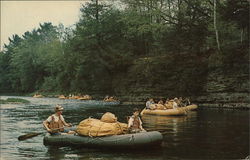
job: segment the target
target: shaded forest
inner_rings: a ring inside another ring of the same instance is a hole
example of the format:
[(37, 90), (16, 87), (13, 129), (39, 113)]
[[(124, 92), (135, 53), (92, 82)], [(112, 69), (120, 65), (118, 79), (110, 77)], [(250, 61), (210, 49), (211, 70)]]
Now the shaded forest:
[[(35, 29), (26, 32), (22, 35), (14, 35), (9, 38), (9, 44), (5, 44), (4, 50), (0, 52), (0, 93), (16, 93), (51, 92), (64, 94), (75, 93), (106, 95), (128, 96), (132, 97), (139, 96), (145, 97), (156, 96), (172, 96), (176, 95), (185, 96), (201, 95), (208, 91), (206, 87), (211, 73), (216, 74), (232, 75), (237, 77), (238, 72), (244, 74), (244, 78), (239, 78), (227, 87), (225, 91), (232, 92), (236, 91), (230, 86), (237, 84), (242, 80), (247, 81), (249, 75), (248, 68), (249, 58), (248, 54), (249, 42), (249, 2), (245, 0), (229, 0), (225, 1), (207, 0), (135, 0), (105, 1), (94, 0), (83, 5), (80, 10), (81, 16), (78, 22), (72, 28), (65, 28), (62, 24), (55, 26), (49, 22), (42, 23)], [(249, 92), (247, 89), (239, 92)]]

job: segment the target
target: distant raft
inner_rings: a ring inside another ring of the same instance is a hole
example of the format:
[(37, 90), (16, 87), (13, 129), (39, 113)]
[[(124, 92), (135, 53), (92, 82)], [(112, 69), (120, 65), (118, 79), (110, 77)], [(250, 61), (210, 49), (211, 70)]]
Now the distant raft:
[(63, 95), (61, 95), (57, 97), (60, 99), (66, 99), (68, 98)]
[(42, 98), (45, 97), (39, 94), (36, 94), (32, 97), (37, 98)]
[(64, 135), (55, 135), (51, 136), (48, 132), (45, 136), (44, 139), (44, 145), (67, 145), (80, 146), (96, 148), (128, 148), (141, 147), (139, 148), (153, 146), (161, 144), (163, 137), (161, 133), (157, 131), (153, 131), (149, 132), (144, 132), (132, 134), (115, 135), (111, 136), (97, 137), (82, 136), (70, 134)]
[(168, 109), (164, 110), (156, 109), (155, 110), (145, 109), (142, 110), (141, 115), (147, 114), (150, 115), (155, 115), (170, 116), (177, 116), (186, 115), (187, 113), (187, 111), (189, 111), (197, 109), (199, 107), (196, 105), (191, 105), (184, 107), (180, 107), (176, 109)]
[(92, 97), (88, 95), (83, 95), (85, 96), (81, 96), (76, 99), (80, 100), (92, 100)]
[(107, 102), (118, 102), (119, 104), (120, 101), (116, 99), (112, 98), (106, 98), (102, 101)]

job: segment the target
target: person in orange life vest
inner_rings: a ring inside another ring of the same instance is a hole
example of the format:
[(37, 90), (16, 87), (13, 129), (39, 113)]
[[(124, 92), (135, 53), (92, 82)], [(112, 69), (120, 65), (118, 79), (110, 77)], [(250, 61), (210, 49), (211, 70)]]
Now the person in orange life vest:
[(43, 123), (44, 126), (49, 133), (51, 133), (51, 135), (60, 135), (64, 133), (65, 134), (70, 133), (68, 134), (73, 134), (73, 132), (76, 133), (73, 131), (71, 131), (64, 129), (65, 126), (70, 127), (73, 125), (70, 123), (66, 123), (62, 115), (63, 107), (59, 105), (56, 105), (55, 110), (55, 114), (52, 115), (47, 118)]
[(128, 128), (130, 133), (136, 133), (145, 131), (145, 129), (143, 129), (142, 124), (142, 122), (139, 116), (139, 111), (136, 107), (135, 109), (134, 107), (133, 114), (129, 119), (128, 124)]

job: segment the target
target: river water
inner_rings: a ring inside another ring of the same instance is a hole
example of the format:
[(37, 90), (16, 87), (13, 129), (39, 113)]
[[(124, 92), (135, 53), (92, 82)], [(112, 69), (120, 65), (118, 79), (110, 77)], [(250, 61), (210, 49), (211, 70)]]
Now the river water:
[[(161, 148), (155, 149), (139, 150), (109, 150), (72, 147), (65, 147), (43, 146), (43, 134), (24, 141), (18, 141), (16, 137), (31, 132), (44, 132), (41, 122), (53, 113), (53, 107), (57, 104), (63, 105), (64, 109), (63, 115), (66, 121), (76, 125), (82, 120), (89, 117), (99, 118), (107, 111), (114, 113), (120, 122), (126, 122), (126, 117), (130, 115), (134, 107), (143, 108), (143, 106), (128, 106), (99, 101), (62, 100), (55, 98), (45, 98), (17, 97), (29, 100), (31, 104), (1, 104), (1, 159), (7, 160), (34, 159), (70, 159), (93, 160), (106, 160), (110, 159), (127, 160), (134, 159), (149, 160), (154, 159), (158, 160), (169, 159), (242, 159), (249, 155), (249, 110), (232, 110), (210, 109), (201, 109), (189, 112), (187, 116), (176, 117), (154, 116), (142, 116), (143, 126), (146, 130), (155, 130), (159, 131), (163, 134), (164, 138)], [(11, 97), (1, 96), (2, 100)]]

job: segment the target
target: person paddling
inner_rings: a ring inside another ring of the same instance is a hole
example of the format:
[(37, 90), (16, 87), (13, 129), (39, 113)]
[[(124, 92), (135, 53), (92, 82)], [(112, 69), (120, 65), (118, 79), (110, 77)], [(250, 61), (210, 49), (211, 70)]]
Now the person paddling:
[(56, 135), (67, 134), (73, 134), (76, 132), (68, 130), (63, 127), (72, 127), (72, 124), (70, 123), (66, 123), (63, 116), (62, 115), (63, 107), (59, 105), (56, 105), (54, 109), (55, 109), (55, 114), (54, 114), (50, 116), (44, 121), (43, 120), (43, 124), (46, 129), (51, 135)]
[(138, 108), (134, 108), (133, 113), (133, 115), (129, 118), (128, 125), (129, 133), (136, 133), (145, 131), (145, 129), (143, 129), (142, 124), (142, 122), (139, 116), (139, 112)]

